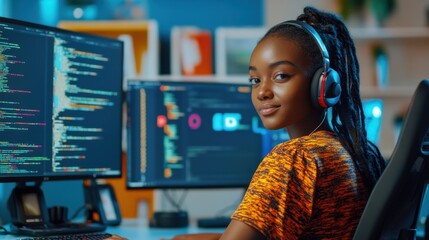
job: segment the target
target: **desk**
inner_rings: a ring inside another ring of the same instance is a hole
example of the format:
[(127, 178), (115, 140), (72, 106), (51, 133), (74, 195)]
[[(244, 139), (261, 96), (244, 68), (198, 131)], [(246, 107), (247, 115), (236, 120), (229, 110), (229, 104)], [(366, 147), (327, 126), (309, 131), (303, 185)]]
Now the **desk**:
[(226, 229), (221, 228), (221, 229), (215, 228), (217, 229), (199, 228), (191, 225), (191, 226), (184, 228), (173, 228), (175, 229), (167, 228), (149, 228), (147, 224), (141, 223), (131, 220), (125, 220), (120, 226), (116, 227), (108, 227), (106, 232), (119, 235), (127, 238), (131, 240), (159, 240), (162, 238), (169, 239), (178, 234), (199, 233), (209, 232), (212, 233), (222, 233)]
[[(119, 235), (127, 238), (130, 240), (152, 240), (169, 239), (176, 235), (181, 234), (203, 233), (207, 232), (214, 233), (222, 233), (225, 229), (208, 229), (198, 228), (194, 226), (183, 228), (168, 229), (158, 228), (149, 228), (146, 224), (140, 223), (134, 220), (124, 220), (120, 226), (116, 227), (108, 227), (106, 232)], [(5, 235), (0, 235), (0, 240), (17, 240), (23, 238), (23, 236)], [(417, 240), (423, 240), (424, 232), (421, 230), (417, 230)]]
[[(191, 226), (184, 228), (149, 228), (148, 225), (143, 222), (132, 219), (124, 219), (120, 226), (114, 227), (107, 227), (106, 232), (124, 237), (130, 240), (152, 240), (169, 239), (178, 234), (199, 233), (209, 232), (212, 233), (221, 233), (225, 230), (223, 228), (219, 229), (220, 228), (213, 229), (205, 228), (201, 228), (195, 227), (191, 222)], [(0, 240), (15, 240), (23, 238), (23, 236), (5, 235), (0, 235)]]

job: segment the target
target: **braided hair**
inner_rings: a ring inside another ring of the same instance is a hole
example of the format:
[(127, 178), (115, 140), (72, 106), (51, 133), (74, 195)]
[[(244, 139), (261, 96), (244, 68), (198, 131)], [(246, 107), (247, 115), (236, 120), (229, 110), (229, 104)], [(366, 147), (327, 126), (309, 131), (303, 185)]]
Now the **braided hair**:
[[(331, 125), (334, 131), (339, 137), (340, 141), (346, 150), (350, 153), (356, 166), (363, 177), (366, 185), (371, 189), (373, 188), (385, 167), (385, 163), (377, 146), (372, 143), (368, 140), (365, 125), (365, 117), (359, 91), (360, 80), (359, 73), (359, 65), (353, 41), (346, 26), (340, 18), (333, 14), (320, 11), (312, 7), (304, 7), (304, 13), (299, 16), (296, 20), (303, 21), (309, 24), (318, 32), (324, 43), (328, 51), (330, 58), (330, 67), (336, 70), (340, 76), (342, 92), (340, 100), (336, 105), (332, 107), (332, 114)], [(270, 29), (262, 39), (269, 37), (285, 37), (296, 42), (307, 56), (313, 61), (314, 71), (321, 67), (323, 62), (318, 46), (309, 34), (301, 29), (295, 26), (287, 24), (278, 24)]]

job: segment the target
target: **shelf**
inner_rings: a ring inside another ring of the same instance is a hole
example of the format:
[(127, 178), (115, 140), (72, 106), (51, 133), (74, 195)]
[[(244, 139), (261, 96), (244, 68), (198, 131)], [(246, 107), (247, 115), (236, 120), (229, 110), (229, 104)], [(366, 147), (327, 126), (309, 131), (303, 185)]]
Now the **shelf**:
[(360, 92), (361, 90), (361, 97), (364, 98), (411, 98), (415, 90), (415, 87), (403, 86), (393, 86), (391, 87), (384, 88), (372, 87), (361, 87)]
[(145, 20), (116, 20), (112, 21), (108, 20), (104, 21), (103, 20), (89, 21), (85, 21), (71, 20), (69, 21), (62, 21), (59, 23), (59, 27), (67, 29), (72, 29), (76, 31), (90, 32), (105, 31), (117, 31), (121, 32), (125, 29), (128, 31), (148, 31), (155, 21)]
[(429, 38), (429, 27), (412, 27), (390, 28), (380, 28), (374, 27), (372, 28), (354, 28), (350, 29), (351, 36), (355, 40), (379, 40), (386, 39), (384, 40), (393, 39), (398, 39), (425, 38)]

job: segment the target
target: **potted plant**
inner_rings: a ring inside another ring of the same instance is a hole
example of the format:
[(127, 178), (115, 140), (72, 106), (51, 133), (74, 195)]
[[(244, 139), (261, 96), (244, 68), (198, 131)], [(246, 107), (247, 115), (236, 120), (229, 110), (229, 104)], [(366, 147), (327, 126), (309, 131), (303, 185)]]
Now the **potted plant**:
[(383, 25), (384, 21), (393, 13), (396, 7), (396, 0), (338, 0), (339, 4), (339, 12), (342, 17), (347, 21), (351, 16), (356, 14), (362, 18), (366, 18), (370, 17), (374, 18), (375, 24), (379, 25)]

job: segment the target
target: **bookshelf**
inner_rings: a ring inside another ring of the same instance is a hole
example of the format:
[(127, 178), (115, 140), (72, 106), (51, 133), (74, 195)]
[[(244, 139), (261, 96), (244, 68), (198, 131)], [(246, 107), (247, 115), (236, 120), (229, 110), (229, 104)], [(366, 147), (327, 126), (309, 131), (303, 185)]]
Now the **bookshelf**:
[[(425, 27), (399, 27), (391, 28), (373, 27), (367, 28), (351, 28), (350, 32), (355, 42), (356, 50), (360, 64), (361, 90), (361, 94), (362, 98), (378, 98), (383, 100), (383, 109), (381, 137), (379, 145), (382, 154), (387, 158), (392, 154), (395, 145), (398, 129), (394, 121), (396, 117), (404, 112), (419, 82), (424, 79), (429, 78), (429, 69), (427, 66), (429, 59), (429, 28)], [(387, 85), (383, 86), (378, 85), (376, 78), (376, 68), (373, 52), (375, 47), (380, 47), (384, 49), (388, 58), (388, 78)]]

